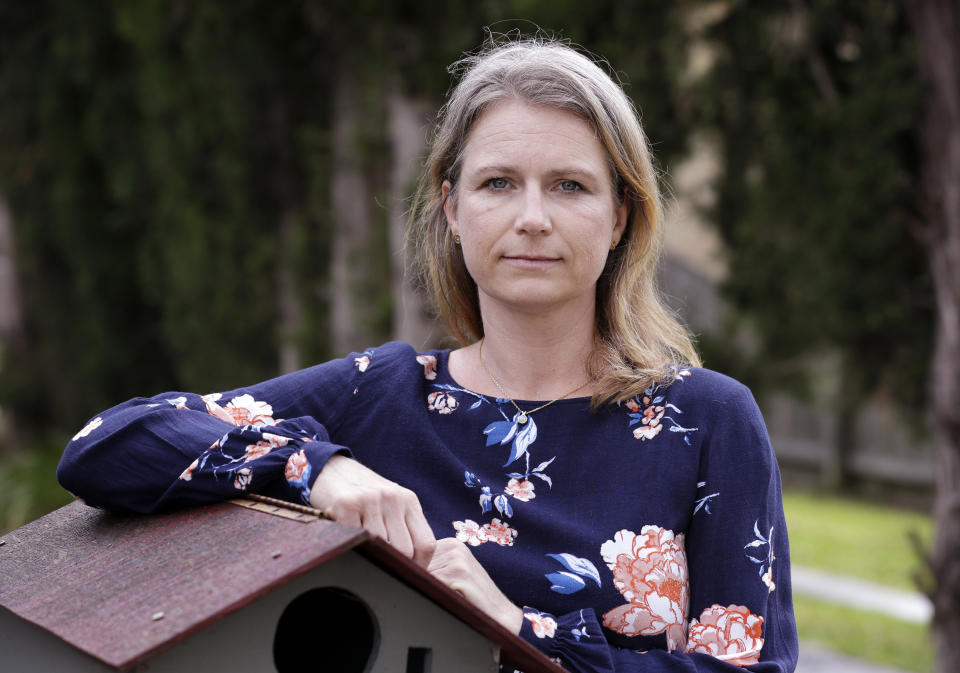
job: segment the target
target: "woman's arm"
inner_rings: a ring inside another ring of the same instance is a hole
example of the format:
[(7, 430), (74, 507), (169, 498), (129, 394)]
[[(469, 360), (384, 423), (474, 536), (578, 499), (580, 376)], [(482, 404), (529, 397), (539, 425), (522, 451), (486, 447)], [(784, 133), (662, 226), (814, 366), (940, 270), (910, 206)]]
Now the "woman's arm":
[(281, 419), (270, 404), (270, 385), (265, 384), (223, 395), (201, 396), (189, 393), (168, 393), (149, 398), (136, 398), (97, 415), (68, 443), (57, 471), (62, 487), (94, 506), (145, 513), (181, 506), (202, 504), (235, 497), (248, 490), (306, 503), (310, 487), (330, 455), (348, 450), (330, 442), (325, 428), (312, 416)]
[(203, 504), (236, 497), (248, 491), (313, 505), (331, 518), (361, 527), (386, 539), (404, 553), (426, 565), (435, 541), (414, 494), (353, 461), (347, 448), (330, 441), (328, 430), (341, 423), (355, 391), (355, 375), (369, 364), (369, 353), (330, 362), (242, 389), (204, 396), (188, 393), (168, 393), (149, 398), (136, 398), (99, 414), (82, 429), (67, 446), (58, 469), (58, 480), (67, 490), (94, 506), (146, 513), (174, 507)]

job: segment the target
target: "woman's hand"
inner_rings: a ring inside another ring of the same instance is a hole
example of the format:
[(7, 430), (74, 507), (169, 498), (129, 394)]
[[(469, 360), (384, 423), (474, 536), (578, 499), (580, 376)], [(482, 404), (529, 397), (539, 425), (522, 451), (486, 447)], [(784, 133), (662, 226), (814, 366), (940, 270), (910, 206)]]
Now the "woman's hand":
[(310, 493), (310, 504), (331, 519), (346, 524), (361, 527), (371, 534), (382, 538), (399, 551), (426, 567), (434, 553), (436, 541), (423, 513), (418, 499), (415, 493), (385, 478), (346, 456), (334, 455), (328, 460), (315, 481)]
[(523, 621), (523, 611), (504, 595), (465, 545), (454, 538), (444, 538), (436, 541), (435, 551), (427, 569), (438, 580), (458, 592), (474, 605), (503, 626), (512, 633), (519, 634)]

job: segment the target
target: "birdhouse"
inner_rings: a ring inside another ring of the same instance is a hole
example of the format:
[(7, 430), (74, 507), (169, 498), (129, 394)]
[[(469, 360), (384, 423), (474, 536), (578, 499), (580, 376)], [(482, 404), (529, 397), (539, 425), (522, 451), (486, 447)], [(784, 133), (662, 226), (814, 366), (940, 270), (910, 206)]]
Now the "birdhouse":
[(274, 504), (245, 500), (150, 516), (112, 514), (74, 502), (4, 536), (0, 551), (0, 669), (14, 671), (68, 671), (82, 673), (117, 671), (184, 672), (213, 670), (275, 672), (329, 671), (339, 673), (496, 673), (499, 661), (528, 673), (557, 673), (562, 670), (525, 641), (506, 630), (384, 542), (357, 529)]

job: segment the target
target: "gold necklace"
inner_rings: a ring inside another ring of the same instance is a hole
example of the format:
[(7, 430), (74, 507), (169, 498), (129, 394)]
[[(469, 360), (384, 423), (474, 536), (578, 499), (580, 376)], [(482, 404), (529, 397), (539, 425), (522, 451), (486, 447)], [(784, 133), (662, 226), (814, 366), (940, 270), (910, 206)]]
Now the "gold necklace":
[(517, 424), (524, 425), (527, 423), (529, 415), (541, 410), (566, 397), (578, 391), (591, 382), (591, 378), (563, 395), (529, 411), (522, 410), (516, 403), (505, 391), (503, 387), (485, 363), (482, 357), (482, 351), (483, 343), (485, 339), (481, 339), (478, 354), (480, 364), (502, 395), (512, 404), (519, 414), (517, 418)]

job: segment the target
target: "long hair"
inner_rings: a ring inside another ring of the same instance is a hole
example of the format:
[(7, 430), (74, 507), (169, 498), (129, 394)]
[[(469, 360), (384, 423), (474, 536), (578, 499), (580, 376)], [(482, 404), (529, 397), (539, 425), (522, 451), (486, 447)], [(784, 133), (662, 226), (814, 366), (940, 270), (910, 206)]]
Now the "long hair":
[(448, 179), (455, 194), (469, 132), (482, 111), (499, 101), (514, 100), (566, 110), (582, 118), (592, 126), (608, 157), (615, 193), (630, 204), (625, 233), (609, 256), (596, 288), (596, 344), (587, 368), (596, 383), (592, 406), (624, 400), (641, 393), (655, 382), (665, 380), (678, 365), (699, 365), (700, 361), (687, 331), (663, 304), (656, 286), (656, 270), (662, 251), (663, 209), (651, 152), (634, 106), (621, 88), (591, 59), (563, 43), (539, 38), (488, 44), (482, 50), (451, 65), (450, 72), (459, 79), (439, 113), (429, 155), (409, 214), (408, 241), (415, 255), (415, 266), (449, 332), (464, 346), (484, 336), (476, 284), (467, 271), (460, 248), (454, 242), (443, 211), (442, 183)]

